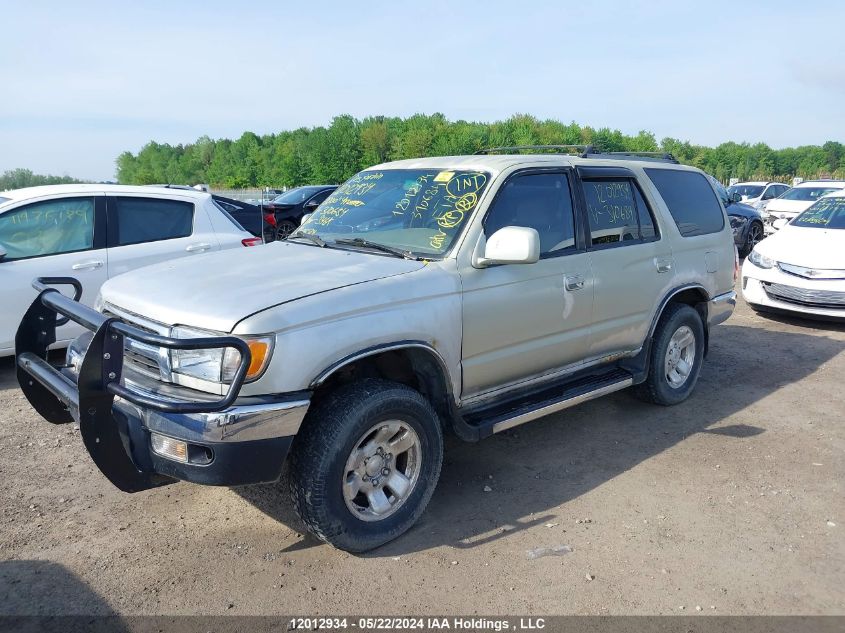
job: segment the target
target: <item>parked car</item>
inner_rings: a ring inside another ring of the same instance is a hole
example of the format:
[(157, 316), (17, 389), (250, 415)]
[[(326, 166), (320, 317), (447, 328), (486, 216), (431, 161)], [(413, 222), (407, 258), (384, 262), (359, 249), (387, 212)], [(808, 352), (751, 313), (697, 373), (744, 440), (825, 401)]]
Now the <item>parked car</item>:
[[(210, 194), (190, 189), (135, 187), (116, 185), (57, 185), (26, 188), (3, 193), (0, 199), (0, 285), (4, 307), (0, 312), (0, 357), (14, 353), (14, 338), (18, 323), (36, 294), (30, 285), (35, 278), (73, 275), (83, 286), (82, 302), (91, 306), (100, 287), (107, 279), (136, 268), (174, 258), (261, 243), (212, 203)], [(70, 323), (57, 328), (57, 345), (65, 345), (83, 330), (80, 326)]]
[(333, 192), (337, 189), (337, 185), (314, 185), (294, 188), (276, 197), (268, 204), (264, 206), (267, 222), (276, 226), (277, 239), (283, 239), (297, 228), (300, 224), (304, 215), (311, 213)]
[(778, 198), (769, 202), (766, 208), (766, 233), (774, 233), (777, 229), (774, 224), (777, 220), (782, 219), (790, 220), (808, 208), (818, 199), (833, 192), (845, 189), (845, 181), (837, 180), (814, 180), (812, 181), (804, 181), (796, 185)]
[(766, 181), (751, 181), (737, 183), (729, 187), (727, 191), (729, 195), (739, 194), (741, 198), (739, 201), (763, 212), (767, 206), (769, 201), (778, 197), (790, 189), (790, 186), (781, 183)]
[(757, 245), (742, 267), (742, 290), (744, 298), (755, 310), (796, 313), (806, 316), (822, 317), (828, 319), (845, 320), (845, 191), (838, 191), (824, 196), (762, 243)]
[(727, 189), (716, 179), (708, 174), (708, 178), (716, 191), (727, 213), (734, 237), (734, 242), (741, 257), (745, 257), (753, 248), (760, 241), (765, 237), (764, 230), (764, 216), (762, 212), (753, 206), (740, 202), (741, 194), (738, 190), (731, 192), (732, 187)]
[[(78, 417), (83, 440), (97, 466), (120, 490), (137, 491), (180, 479), (215, 486), (278, 481), (289, 453), (290, 488), (296, 510), (316, 537), (348, 551), (366, 551), (397, 537), (415, 524), (433, 493), (441, 470), (444, 431), (471, 442), (634, 384), (639, 397), (664, 406), (684, 402), (695, 386), (716, 324), (728, 318), (735, 304), (736, 257), (731, 228), (718, 196), (702, 171), (666, 159), (586, 153), (582, 156), (517, 154), (522, 148), (498, 148), (507, 154), (414, 159), (380, 165), (358, 173), (285, 240), (242, 254), (229, 253), (155, 266), (110, 280), (102, 288), (98, 314), (45, 285), (19, 327), (22, 391), (44, 417), (57, 424)], [(56, 370), (44, 363), (39, 320), (56, 309), (87, 326), (88, 331), (70, 347), (66, 368)], [(267, 269), (298, 271), (298, 275), (267, 275)]]
[(217, 195), (212, 195), (213, 202), (225, 212), (229, 214), (235, 221), (254, 236), (262, 238), (265, 243), (275, 240), (276, 233), (274, 226), (266, 221), (261, 207), (242, 201)]

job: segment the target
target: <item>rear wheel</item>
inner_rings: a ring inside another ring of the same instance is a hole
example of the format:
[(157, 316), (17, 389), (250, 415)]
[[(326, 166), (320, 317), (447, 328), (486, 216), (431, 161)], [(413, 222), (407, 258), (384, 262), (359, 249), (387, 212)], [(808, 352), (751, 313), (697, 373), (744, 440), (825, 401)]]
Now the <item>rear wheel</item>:
[(764, 229), (761, 223), (754, 221), (749, 227), (745, 243), (740, 250), (740, 256), (744, 257), (748, 255), (753, 249), (764, 237)]
[(299, 227), (295, 222), (289, 220), (281, 220), (277, 226), (277, 235), (280, 240), (284, 239)]
[(425, 509), (438, 480), (442, 461), (443, 443), (439, 419), (430, 404), (416, 391), (406, 386), (379, 379), (366, 380), (343, 386), (314, 406), (294, 443), (290, 460), (290, 488), (296, 511), (312, 533), (320, 539), (346, 551), (359, 552), (370, 550), (398, 537), (413, 525)]
[(699, 313), (692, 307), (682, 304), (669, 304), (662, 315), (653, 337), (648, 377), (645, 382), (638, 386), (635, 393), (642, 399), (659, 405), (671, 405), (680, 403), (690, 395), (696, 384), (703, 360), (704, 344), (704, 327)]

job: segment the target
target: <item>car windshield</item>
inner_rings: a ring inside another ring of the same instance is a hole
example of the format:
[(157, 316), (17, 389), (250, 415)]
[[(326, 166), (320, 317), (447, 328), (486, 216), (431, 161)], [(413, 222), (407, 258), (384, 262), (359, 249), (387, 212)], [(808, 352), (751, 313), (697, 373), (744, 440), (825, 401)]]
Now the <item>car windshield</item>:
[(779, 197), (783, 200), (806, 201), (814, 201), (824, 195), (841, 189), (841, 187), (821, 186), (815, 186), (795, 187), (791, 189)]
[(324, 187), (311, 186), (309, 187), (299, 187), (286, 192), (276, 197), (271, 201), (275, 204), (286, 204), (295, 205), (303, 202), (322, 189)]
[(815, 203), (791, 222), (792, 226), (812, 228), (835, 229), (845, 229), (845, 197), (838, 196), (832, 197), (824, 198)]
[(743, 199), (756, 198), (762, 194), (764, 186), (758, 185), (734, 185), (728, 188), (728, 193), (732, 195), (738, 193)]
[(403, 250), (420, 257), (440, 256), (446, 253), (471, 216), (491, 178), (488, 173), (466, 170), (414, 169), (362, 171), (333, 192), (291, 237), (303, 234), (315, 235), (330, 244), (335, 240), (346, 240), (358, 238), (380, 245)]

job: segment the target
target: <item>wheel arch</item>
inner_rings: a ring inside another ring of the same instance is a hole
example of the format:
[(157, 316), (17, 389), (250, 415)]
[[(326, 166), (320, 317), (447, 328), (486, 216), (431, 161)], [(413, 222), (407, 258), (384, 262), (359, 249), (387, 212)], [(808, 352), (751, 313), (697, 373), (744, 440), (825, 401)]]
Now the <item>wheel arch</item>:
[(705, 335), (704, 348), (706, 356), (709, 348), (708, 303), (711, 297), (705, 288), (699, 284), (688, 284), (670, 290), (664, 297), (653, 318), (646, 341), (649, 347), (661, 317), (667, 306), (672, 303), (678, 303), (688, 305), (696, 310), (701, 318)]
[(412, 387), (426, 397), (444, 421), (452, 420), (457, 407), (451, 376), (445, 360), (435, 348), (425, 341), (408, 340), (370, 347), (349, 355), (333, 363), (314, 378), (309, 386), (316, 399), (336, 386), (359, 378), (380, 377)]

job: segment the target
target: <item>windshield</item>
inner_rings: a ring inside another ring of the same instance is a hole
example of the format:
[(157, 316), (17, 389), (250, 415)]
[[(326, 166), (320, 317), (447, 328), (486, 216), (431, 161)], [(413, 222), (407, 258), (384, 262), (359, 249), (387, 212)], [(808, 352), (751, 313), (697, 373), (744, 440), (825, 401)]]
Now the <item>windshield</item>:
[(845, 229), (845, 197), (836, 196), (822, 199), (814, 204), (794, 219), (791, 223), (792, 226), (829, 229)]
[(315, 186), (309, 186), (307, 187), (299, 187), (286, 192), (278, 196), (271, 201), (275, 204), (286, 204), (295, 205), (303, 202), (319, 191), (323, 190), (323, 187)]
[(421, 257), (439, 256), (446, 253), (471, 216), (490, 178), (487, 173), (472, 171), (429, 169), (397, 169), (360, 172), (330, 195), (311, 216), (291, 237), (301, 234), (315, 235), (328, 242), (339, 239), (359, 238), (387, 246), (404, 250)]
[(728, 188), (728, 193), (732, 195), (738, 193), (743, 199), (756, 198), (762, 194), (764, 186), (758, 185), (735, 185)]
[(805, 201), (814, 201), (826, 194), (840, 189), (843, 187), (821, 186), (794, 187), (785, 193), (778, 198), (784, 200)]

